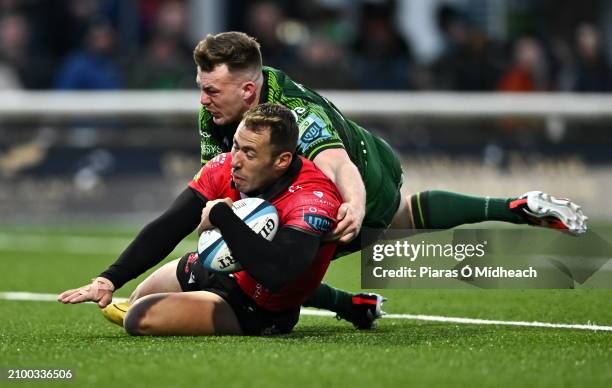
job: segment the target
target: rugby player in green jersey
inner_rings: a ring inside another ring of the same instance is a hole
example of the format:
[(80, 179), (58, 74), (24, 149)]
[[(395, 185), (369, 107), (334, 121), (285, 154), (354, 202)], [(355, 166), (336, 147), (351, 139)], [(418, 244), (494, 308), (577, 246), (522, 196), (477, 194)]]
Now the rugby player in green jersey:
[[(341, 244), (337, 256), (360, 250), (363, 242), (359, 235), (361, 229), (383, 230), (387, 228), (445, 229), (464, 224), (491, 220), (553, 227), (577, 235), (586, 232), (586, 218), (578, 206), (567, 200), (560, 200), (540, 192), (529, 192), (519, 197), (507, 198), (476, 197), (441, 191), (428, 191), (414, 194), (403, 198), (400, 189), (402, 182), (402, 171), (399, 160), (387, 143), (346, 118), (330, 101), (306, 87), (292, 80), (280, 70), (263, 66), (259, 45), (254, 38), (240, 32), (227, 32), (209, 36), (196, 45), (194, 59), (197, 65), (197, 83), (201, 91), (199, 122), (201, 141), (201, 163), (205, 164), (217, 154), (230, 151), (234, 134), (243, 115), (250, 107), (266, 102), (282, 104), (294, 111), (300, 131), (298, 153), (311, 160), (337, 185), (344, 201), (338, 212), (339, 224), (330, 237), (338, 239)], [(381, 314), (380, 308), (383, 298), (375, 294), (351, 294), (322, 283), (305, 305), (333, 311), (359, 328), (368, 329)]]

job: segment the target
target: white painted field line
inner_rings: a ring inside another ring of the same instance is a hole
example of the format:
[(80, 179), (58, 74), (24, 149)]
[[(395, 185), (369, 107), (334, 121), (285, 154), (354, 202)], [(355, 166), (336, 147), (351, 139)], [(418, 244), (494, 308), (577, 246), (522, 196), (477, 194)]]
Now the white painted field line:
[(571, 324), (555, 323), (537, 322), (515, 321), (510, 321), (492, 320), (468, 318), (424, 315), (402, 314), (389, 314), (384, 316), (384, 318), (418, 320), (434, 322), (440, 322), (464, 324), (489, 325), (517, 326), (524, 327), (534, 327), (547, 328), (568, 329), (589, 330), (598, 331), (612, 331), (612, 326), (605, 326), (590, 324)]
[[(400, 319), (461, 324), (490, 325), (545, 328), (562, 329), (587, 330), (594, 331), (612, 331), (612, 326), (606, 326), (591, 324), (570, 324), (556, 323), (536, 322), (514, 321), (491, 320), (456, 317), (450, 317), (426, 315), (404, 314), (387, 314), (382, 318), (389, 319)], [(51, 294), (24, 292), (0, 292), (0, 300), (40, 301), (56, 301), (57, 295)], [(335, 316), (334, 312), (302, 308), (301, 315), (318, 316)], [(127, 298), (114, 298), (115, 302), (125, 301)]]
[[(34, 293), (30, 292), (0, 292), (0, 300), (23, 301), (57, 301), (57, 297), (59, 294)], [(122, 302), (127, 300), (129, 298), (124, 298), (114, 297), (113, 300), (115, 302)]]

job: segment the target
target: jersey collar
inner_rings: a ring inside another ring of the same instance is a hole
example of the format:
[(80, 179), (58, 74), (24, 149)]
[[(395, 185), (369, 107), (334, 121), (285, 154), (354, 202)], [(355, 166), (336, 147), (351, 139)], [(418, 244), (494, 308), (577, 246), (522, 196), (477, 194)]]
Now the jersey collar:
[(264, 69), (262, 69), (263, 79), (262, 87), (258, 103), (259, 104), (263, 103), (268, 102), (269, 94), (269, 90), (268, 79), (269, 81), (268, 72)]

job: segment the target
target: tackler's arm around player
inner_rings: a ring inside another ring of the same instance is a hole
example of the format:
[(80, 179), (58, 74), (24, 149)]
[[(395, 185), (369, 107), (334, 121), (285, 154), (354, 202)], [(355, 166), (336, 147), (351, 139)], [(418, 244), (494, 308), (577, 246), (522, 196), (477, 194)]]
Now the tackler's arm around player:
[(330, 241), (338, 240), (339, 243), (346, 244), (353, 240), (359, 233), (365, 215), (366, 193), (365, 187), (360, 172), (350, 158), (345, 150), (340, 148), (322, 150), (313, 161), (318, 168), (329, 178), (336, 184), (343, 198), (344, 202), (339, 208), (337, 217), (338, 223), (335, 229), (325, 237), (325, 240)]

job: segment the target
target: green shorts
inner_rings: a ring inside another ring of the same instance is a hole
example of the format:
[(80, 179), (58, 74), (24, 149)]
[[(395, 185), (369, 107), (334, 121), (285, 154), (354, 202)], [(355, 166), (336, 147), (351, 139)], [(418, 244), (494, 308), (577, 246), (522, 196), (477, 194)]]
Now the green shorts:
[(349, 245), (339, 245), (334, 259), (360, 250), (364, 247), (374, 242), (376, 236), (378, 236), (389, 227), (398, 208), (401, 200), (402, 170), (400, 162), (391, 147), (382, 139), (372, 136), (367, 139), (368, 145), (368, 154), (365, 173), (362, 173), (366, 190), (366, 212), (362, 227), (362, 232)]
[(386, 229), (390, 224), (400, 204), (401, 196), (402, 174), (402, 170), (400, 162), (393, 150), (384, 140), (374, 137), (372, 137), (369, 143), (369, 151), (364, 179), (367, 196), (366, 205), (366, 214), (364, 219), (363, 226), (374, 229)]

